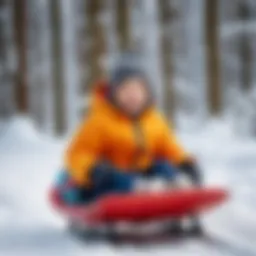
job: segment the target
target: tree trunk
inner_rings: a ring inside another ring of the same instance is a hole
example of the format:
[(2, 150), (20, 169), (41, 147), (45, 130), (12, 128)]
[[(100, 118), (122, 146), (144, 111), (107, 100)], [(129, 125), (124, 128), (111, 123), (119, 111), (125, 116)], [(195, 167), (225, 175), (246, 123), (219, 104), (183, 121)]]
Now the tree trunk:
[(18, 65), (16, 85), (16, 98), (18, 111), (22, 113), (26, 113), (28, 109), (27, 82), (27, 41), (26, 26), (27, 18), (26, 20), (27, 10), (27, 5), (26, 0), (14, 0), (14, 19), (15, 33), (15, 37), (17, 45)]
[(219, 47), (219, 33), (218, 29), (219, 25), (218, 20), (218, 10), (219, 4), (218, 0), (207, 0), (206, 3), (206, 52), (207, 62), (208, 84), (208, 97), (209, 109), (211, 113), (215, 115), (219, 114), (222, 108), (221, 90), (220, 75), (220, 70)]
[(87, 56), (89, 65), (87, 85), (92, 85), (97, 80), (104, 74), (102, 63), (102, 58), (105, 51), (105, 41), (104, 37), (103, 28), (101, 25), (100, 17), (102, 4), (101, 0), (88, 0), (87, 3), (86, 9), (88, 25), (88, 34), (89, 42)]
[(246, 26), (248, 21), (252, 20), (251, 14), (250, 7), (247, 2), (241, 2), (239, 6), (239, 14), (238, 14), (241, 21), (242, 23), (243, 21), (244, 30), (241, 34), (240, 38), (239, 39), (239, 51), (241, 66), (241, 89), (244, 91), (248, 91), (251, 89), (252, 83), (252, 61), (253, 51), (252, 51), (250, 42), (251, 40), (251, 35), (248, 33), (246, 33)]
[(164, 98), (164, 109), (168, 117), (172, 118), (173, 121), (173, 116), (175, 104), (174, 100), (175, 100), (172, 81), (173, 76), (172, 53), (172, 40), (170, 34), (171, 33), (172, 11), (170, 4), (170, 0), (161, 0), (163, 1), (159, 1), (159, 11), (160, 23), (162, 30), (161, 44), (162, 64), (163, 68)]
[(78, 31), (77, 20), (77, 15), (75, 11), (75, 7), (76, 1), (70, 0), (60, 0), (61, 17), (62, 25), (62, 29), (61, 33), (62, 37), (62, 43), (63, 65), (63, 73), (64, 85), (65, 116), (66, 132), (71, 132), (76, 127), (80, 120), (80, 112), (81, 108), (80, 101), (83, 98), (80, 96), (79, 83), (78, 59), (77, 52), (78, 43), (77, 42)]
[(104, 30), (104, 36), (106, 44), (106, 52), (107, 60), (106, 71), (110, 70), (115, 60), (117, 50), (119, 47), (119, 38), (117, 34), (116, 28), (117, 14), (117, 1), (115, 0), (104, 0), (103, 13), (103, 15), (104, 19), (102, 20), (103, 24), (102, 23)]
[(37, 125), (45, 132), (52, 133), (54, 129), (54, 118), (53, 97), (52, 71), (51, 32), (49, 0), (41, 1), (27, 0), (27, 4), (28, 8), (27, 13), (27, 48), (29, 49), (27, 53), (27, 69), (28, 73), (27, 77), (28, 87), (28, 111), (31, 117), (35, 120)]
[(57, 134), (62, 134), (65, 130), (65, 109), (64, 104), (65, 106), (64, 95), (64, 86), (62, 65), (63, 61), (62, 53), (61, 30), (60, 6), (59, 1), (50, 1), (51, 14), (52, 34), (52, 48), (53, 72), (52, 70), (54, 89), (54, 101), (55, 107), (54, 105), (55, 113), (54, 112), (55, 120), (55, 130)]
[(116, 0), (117, 12), (116, 19), (117, 33), (119, 37), (119, 48), (122, 52), (123, 51), (127, 49), (131, 46), (130, 41), (130, 36), (129, 17), (130, 13), (129, 12), (129, 5), (130, 1), (129, 0), (125, 0), (119, 1), (121, 0)]
[(1, 69), (0, 76), (0, 117), (7, 118), (14, 114), (15, 108), (15, 89), (16, 82), (15, 84), (16, 59), (15, 48), (13, 34), (13, 1), (7, 0), (1, 0), (0, 3), (0, 71)]

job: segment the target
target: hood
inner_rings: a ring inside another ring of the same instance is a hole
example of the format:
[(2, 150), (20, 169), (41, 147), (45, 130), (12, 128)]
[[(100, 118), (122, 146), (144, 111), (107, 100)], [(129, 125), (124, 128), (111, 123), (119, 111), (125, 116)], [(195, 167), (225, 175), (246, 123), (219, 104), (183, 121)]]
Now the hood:
[[(112, 116), (112, 115), (125, 117), (130, 118), (132, 118), (121, 109), (111, 100), (110, 93), (111, 88), (109, 86), (107, 81), (101, 80), (96, 83), (93, 87), (92, 98), (90, 107), (90, 111), (94, 113), (99, 113), (108, 115)], [(141, 113), (138, 118), (140, 117), (150, 110), (154, 108), (153, 100), (149, 102), (149, 103), (144, 109)]]

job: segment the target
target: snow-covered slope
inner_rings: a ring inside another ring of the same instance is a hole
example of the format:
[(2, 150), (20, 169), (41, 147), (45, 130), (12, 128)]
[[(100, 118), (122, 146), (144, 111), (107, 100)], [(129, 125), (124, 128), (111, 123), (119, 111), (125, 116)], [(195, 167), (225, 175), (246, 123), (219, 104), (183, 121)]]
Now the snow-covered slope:
[(40, 136), (29, 120), (18, 118), (11, 121), (0, 134), (0, 255), (9, 256), (41, 256), (49, 255), (74, 256), (89, 254), (100, 255), (174, 255), (185, 256), (198, 255), (202, 256), (215, 255), (232, 255), (249, 256), (256, 255), (256, 248), (254, 244), (256, 237), (255, 203), (256, 193), (254, 188), (256, 179), (256, 142), (251, 140), (245, 141), (235, 139), (228, 127), (216, 121), (208, 125), (203, 131), (196, 134), (181, 134), (181, 138), (189, 149), (198, 155), (206, 177), (207, 183), (225, 185), (230, 189), (232, 196), (230, 203), (204, 219), (212, 239), (202, 240), (172, 241), (153, 242), (137, 245), (130, 243), (119, 245), (114, 245), (106, 242), (90, 243), (82, 243), (76, 240), (65, 231), (65, 222), (52, 212), (47, 201), (47, 192), (56, 172), (61, 166), (61, 158), (64, 142)]

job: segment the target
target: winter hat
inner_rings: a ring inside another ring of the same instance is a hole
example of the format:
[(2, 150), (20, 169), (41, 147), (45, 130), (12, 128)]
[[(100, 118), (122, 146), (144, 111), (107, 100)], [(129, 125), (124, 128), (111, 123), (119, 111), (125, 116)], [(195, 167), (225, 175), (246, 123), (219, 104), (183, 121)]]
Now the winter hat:
[(133, 52), (129, 51), (120, 55), (115, 64), (112, 68), (110, 72), (109, 84), (112, 92), (126, 80), (132, 77), (139, 77), (145, 80), (146, 81), (146, 85), (150, 87), (146, 70), (144, 63), (144, 59), (142, 55), (136, 52)]

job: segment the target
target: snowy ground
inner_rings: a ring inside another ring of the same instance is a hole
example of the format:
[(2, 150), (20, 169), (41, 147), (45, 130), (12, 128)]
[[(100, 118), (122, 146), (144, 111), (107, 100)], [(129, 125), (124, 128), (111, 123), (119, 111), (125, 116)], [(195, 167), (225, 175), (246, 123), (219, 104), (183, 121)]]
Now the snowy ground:
[(88, 253), (96, 255), (174, 255), (185, 256), (198, 255), (202, 256), (227, 255), (251, 256), (256, 254), (256, 224), (255, 213), (256, 207), (254, 203), (256, 198), (255, 182), (256, 178), (256, 141), (236, 139), (227, 127), (219, 122), (213, 122), (196, 134), (181, 134), (182, 139), (189, 149), (195, 152), (198, 156), (204, 169), (207, 183), (227, 186), (231, 190), (232, 198), (230, 203), (213, 213), (204, 220), (209, 233), (213, 240), (209, 241), (190, 240), (173, 242), (166, 241), (144, 244), (123, 243), (118, 245), (106, 242), (90, 243), (92, 242), (82, 243), (71, 236), (65, 231), (65, 222), (53, 213), (47, 202), (47, 191), (56, 171), (61, 167), (61, 156), (64, 144), (61, 140), (54, 140), (38, 135), (28, 121), (24, 119), (15, 119), (1, 129), (0, 140), (0, 255), (7, 256), (41, 256), (54, 256), (58, 255), (65, 256), (79, 256)]

